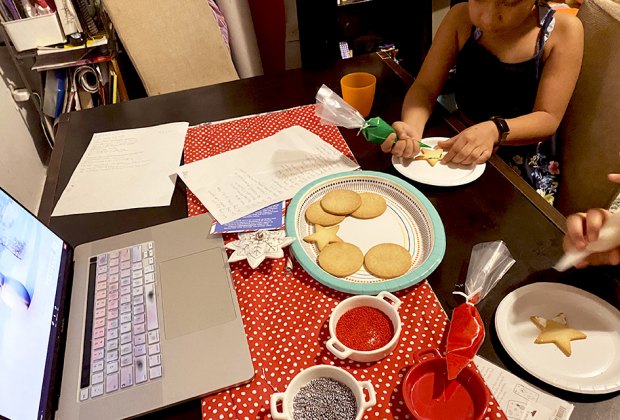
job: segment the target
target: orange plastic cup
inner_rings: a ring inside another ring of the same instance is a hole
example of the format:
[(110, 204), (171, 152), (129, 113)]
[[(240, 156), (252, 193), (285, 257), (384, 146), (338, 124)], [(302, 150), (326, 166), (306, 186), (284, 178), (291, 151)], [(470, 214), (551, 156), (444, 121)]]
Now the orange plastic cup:
[(341, 78), (342, 97), (346, 102), (359, 111), (364, 118), (370, 114), (374, 98), (376, 85), (376, 77), (372, 74), (364, 72), (354, 72), (356, 73), (351, 73)]

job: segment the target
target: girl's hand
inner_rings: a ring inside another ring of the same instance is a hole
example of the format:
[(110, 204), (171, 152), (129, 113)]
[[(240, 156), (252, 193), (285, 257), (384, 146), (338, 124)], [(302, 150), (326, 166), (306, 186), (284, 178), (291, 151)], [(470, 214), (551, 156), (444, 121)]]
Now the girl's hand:
[[(609, 174), (608, 175), (608, 179), (612, 182), (619, 184), (620, 184), (620, 173), (611, 173)], [(619, 154), (620, 156), (620, 151)]]
[[(406, 158), (411, 158), (415, 156), (419, 153), (419, 146), (418, 142), (422, 138), (419, 132), (404, 122), (398, 121), (391, 125), (397, 134), (390, 134), (381, 145), (381, 150), (386, 153), (390, 153), (393, 155)], [(394, 142), (397, 136), (398, 141)]]
[(486, 121), (467, 128), (455, 136), (445, 141), (438, 142), (437, 146), (448, 151), (442, 160), (442, 164), (452, 162), (463, 165), (478, 164), (486, 162), (491, 156), (496, 142), (498, 138), (498, 130), (494, 123), (490, 121)]
[[(567, 232), (564, 238), (563, 247), (565, 251), (572, 250), (582, 250), (590, 243), (597, 240), (601, 227), (610, 216), (610, 211), (600, 209), (591, 209), (584, 213), (578, 213), (570, 215), (567, 219)], [(575, 265), (576, 268), (583, 268), (589, 265), (616, 265), (620, 264), (620, 248), (616, 248), (606, 252), (594, 253)]]

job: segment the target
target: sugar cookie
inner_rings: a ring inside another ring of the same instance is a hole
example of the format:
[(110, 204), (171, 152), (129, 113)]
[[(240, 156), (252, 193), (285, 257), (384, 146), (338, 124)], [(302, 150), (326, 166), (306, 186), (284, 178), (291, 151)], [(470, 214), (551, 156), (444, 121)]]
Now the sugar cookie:
[(362, 200), (359, 194), (353, 191), (341, 189), (343, 190), (333, 190), (327, 193), (320, 201), (321, 208), (327, 212), (336, 215), (349, 215), (358, 209), (362, 205)]
[(570, 341), (574, 340), (579, 340), (587, 338), (587, 335), (580, 331), (569, 327), (565, 315), (561, 312), (555, 318), (548, 320), (542, 317), (536, 316), (530, 316), (530, 319), (541, 331), (534, 342), (538, 344), (554, 343), (567, 357), (571, 357), (572, 352)]
[(343, 242), (336, 234), (339, 230), (339, 226), (335, 226), (328, 228), (324, 227), (320, 225), (315, 225), (316, 230), (314, 233), (303, 238), (304, 241), (310, 243), (315, 241), (320, 251), (328, 244), (334, 242)]
[(384, 243), (372, 247), (366, 254), (364, 258), (364, 264), (368, 272), (378, 277), (386, 279), (397, 277), (406, 273), (412, 265), (412, 257), (408, 250), (400, 245), (389, 243)]
[(339, 223), (343, 221), (346, 216), (340, 215), (336, 215), (326, 212), (321, 206), (319, 201), (317, 201), (308, 206), (305, 215), (307, 222), (323, 226), (331, 226)]
[(320, 253), (318, 257), (318, 263), (325, 271), (337, 277), (345, 277), (354, 273), (360, 269), (364, 260), (363, 252), (355, 245), (344, 242), (335, 242), (327, 245)]
[(384, 198), (380, 195), (375, 193), (367, 192), (363, 192), (359, 194), (362, 200), (361, 206), (350, 215), (360, 219), (369, 219), (377, 217), (384, 213), (387, 208), (387, 204)]
[(439, 148), (433, 149), (425, 148), (421, 148), (421, 155), (414, 156), (414, 160), (426, 160), (431, 166), (435, 166), (435, 164), (443, 158), (443, 149)]

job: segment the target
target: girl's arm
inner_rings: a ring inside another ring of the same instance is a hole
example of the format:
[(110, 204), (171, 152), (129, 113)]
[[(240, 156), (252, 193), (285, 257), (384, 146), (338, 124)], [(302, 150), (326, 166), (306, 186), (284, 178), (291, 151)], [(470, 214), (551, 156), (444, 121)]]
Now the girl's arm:
[[(503, 145), (523, 145), (535, 143), (551, 136), (556, 132), (565, 112), (575, 87), (580, 71), (583, 53), (583, 25), (577, 17), (561, 13), (556, 13), (556, 25), (551, 37), (548, 41), (550, 48), (539, 84), (533, 111), (528, 114), (506, 120), (511, 131)], [(444, 164), (451, 161), (463, 164), (482, 163), (489, 159), (498, 140), (498, 129), (492, 121), (485, 121), (468, 128), (449, 140), (438, 144), (442, 147), (450, 149), (443, 160)]]
[(578, 18), (562, 13), (556, 13), (556, 26), (549, 41), (553, 41), (551, 48), (542, 73), (534, 106), (532, 113), (516, 118), (507, 120), (511, 132), (507, 140), (507, 144), (530, 144), (549, 137), (556, 132), (567, 108), (578, 78), (582, 62), (584, 35), (582, 23)]
[(454, 65), (459, 48), (459, 28), (469, 27), (468, 9), (466, 4), (457, 4), (449, 10), (438, 29), (430, 49), (413, 84), (409, 89), (405, 97), (402, 108), (402, 121), (395, 122), (393, 126), (400, 141), (394, 144), (394, 135), (389, 136), (381, 146), (382, 150), (398, 156), (411, 157), (417, 154), (419, 150), (417, 142), (421, 137), (426, 123), (430, 116), (437, 99), (448, 76), (449, 71)]

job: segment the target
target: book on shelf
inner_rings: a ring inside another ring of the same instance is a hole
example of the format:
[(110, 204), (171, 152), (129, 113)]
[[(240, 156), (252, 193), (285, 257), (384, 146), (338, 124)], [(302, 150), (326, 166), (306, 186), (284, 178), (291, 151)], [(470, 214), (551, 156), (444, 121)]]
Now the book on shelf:
[(46, 72), (45, 87), (43, 99), (43, 113), (53, 118), (57, 118), (62, 113), (63, 109), (64, 101), (66, 90), (67, 75), (65, 69), (59, 69)]
[(88, 49), (69, 49), (66, 51), (50, 54), (37, 55), (32, 70), (41, 71), (49, 70), (67, 67), (74, 67), (86, 64), (91, 64), (109, 61), (114, 57), (106, 45)]
[(37, 55), (53, 54), (76, 50), (81, 50), (98, 47), (99, 46), (108, 45), (108, 37), (104, 35), (100, 35), (87, 39), (85, 44), (79, 45), (72, 45), (68, 43), (57, 46), (39, 47), (37, 50)]

